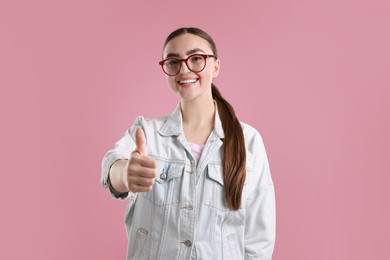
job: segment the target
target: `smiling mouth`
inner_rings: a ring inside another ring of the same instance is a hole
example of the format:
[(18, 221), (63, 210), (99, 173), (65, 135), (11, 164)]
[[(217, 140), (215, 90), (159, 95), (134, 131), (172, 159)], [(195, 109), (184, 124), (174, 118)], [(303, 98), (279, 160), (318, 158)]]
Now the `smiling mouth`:
[(188, 84), (192, 84), (198, 81), (198, 79), (190, 79), (186, 80), (181, 80), (177, 82), (181, 85)]

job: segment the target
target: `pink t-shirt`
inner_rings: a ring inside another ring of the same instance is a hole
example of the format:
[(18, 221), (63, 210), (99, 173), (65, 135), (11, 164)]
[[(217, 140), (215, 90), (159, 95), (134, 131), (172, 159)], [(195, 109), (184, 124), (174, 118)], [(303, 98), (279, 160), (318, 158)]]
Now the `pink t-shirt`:
[(198, 162), (201, 156), (202, 151), (204, 147), (204, 145), (200, 145), (188, 142), (189, 145), (191, 149), (192, 153), (196, 160)]

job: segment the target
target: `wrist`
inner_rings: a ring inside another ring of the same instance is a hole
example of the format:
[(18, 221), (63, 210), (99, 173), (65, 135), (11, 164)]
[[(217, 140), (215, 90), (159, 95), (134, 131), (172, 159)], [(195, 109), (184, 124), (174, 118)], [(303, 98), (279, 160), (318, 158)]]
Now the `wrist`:
[(115, 189), (112, 184), (110, 178), (110, 174), (108, 174), (107, 182), (110, 192), (115, 196), (113, 197), (120, 198), (124, 198), (126, 197), (128, 192), (120, 192)]
[(129, 192), (128, 175), (128, 170), (129, 160), (126, 160), (122, 165), (121, 170), (121, 174), (122, 184), (126, 191)]

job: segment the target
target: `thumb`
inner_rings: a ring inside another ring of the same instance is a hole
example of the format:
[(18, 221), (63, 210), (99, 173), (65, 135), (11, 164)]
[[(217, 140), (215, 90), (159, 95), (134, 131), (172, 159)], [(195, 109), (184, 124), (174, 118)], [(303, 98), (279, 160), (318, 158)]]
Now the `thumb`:
[(143, 155), (147, 155), (147, 151), (145, 141), (145, 137), (144, 132), (142, 128), (138, 128), (137, 127), (135, 136), (136, 140), (136, 148), (134, 152), (137, 152)]

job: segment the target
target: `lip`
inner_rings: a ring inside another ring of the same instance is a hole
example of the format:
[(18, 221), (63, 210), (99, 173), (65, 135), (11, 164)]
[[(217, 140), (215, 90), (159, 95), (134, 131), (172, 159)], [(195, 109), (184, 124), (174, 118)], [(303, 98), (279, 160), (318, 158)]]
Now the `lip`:
[[(181, 79), (177, 80), (177, 84), (182, 88), (188, 88), (190, 87), (197, 82), (198, 82), (199, 79), (197, 78), (179, 78)], [(195, 80), (195, 82), (191, 83), (185, 83), (183, 84), (179, 82), (181, 81), (185, 81), (188, 80)]]
[(198, 80), (198, 78), (192, 78), (185, 77), (177, 79), (177, 81), (180, 85), (180, 81), (193, 80)]

